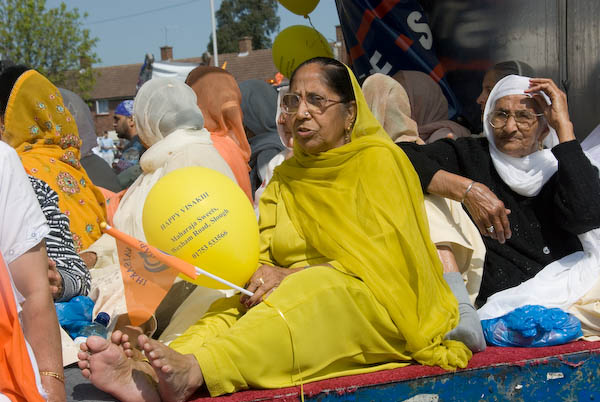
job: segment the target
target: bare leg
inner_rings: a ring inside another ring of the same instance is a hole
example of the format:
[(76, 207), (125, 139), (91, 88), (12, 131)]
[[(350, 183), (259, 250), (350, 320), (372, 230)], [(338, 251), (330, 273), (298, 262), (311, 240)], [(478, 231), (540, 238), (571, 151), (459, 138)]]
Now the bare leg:
[(148, 364), (129, 359), (120, 344), (129, 342), (123, 340), (123, 335), (119, 330), (113, 333), (110, 341), (96, 336), (89, 337), (86, 342), (81, 345), (81, 350), (78, 354), (79, 360), (78, 364), (83, 376), (89, 379), (97, 388), (114, 396), (124, 402), (160, 402), (160, 397), (152, 380), (153, 371)]
[(456, 272), (460, 272), (453, 252), (451, 248), (447, 246), (437, 245), (436, 246), (438, 254), (443, 266), (443, 273)]
[(202, 372), (195, 357), (191, 354), (183, 355), (155, 340), (149, 339), (147, 336), (143, 335), (138, 338), (138, 343), (142, 348), (151, 365), (154, 369), (158, 378), (158, 390), (163, 402), (185, 402), (204, 382)]

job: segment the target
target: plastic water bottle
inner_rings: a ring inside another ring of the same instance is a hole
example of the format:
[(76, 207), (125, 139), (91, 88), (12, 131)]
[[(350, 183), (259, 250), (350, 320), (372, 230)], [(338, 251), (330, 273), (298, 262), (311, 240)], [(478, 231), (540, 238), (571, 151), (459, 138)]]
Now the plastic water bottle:
[(106, 339), (108, 335), (108, 330), (107, 328), (110, 321), (110, 315), (104, 312), (100, 312), (92, 323), (82, 328), (82, 329), (78, 335), (74, 340), (75, 344), (78, 345), (85, 342), (89, 336), (98, 336)]

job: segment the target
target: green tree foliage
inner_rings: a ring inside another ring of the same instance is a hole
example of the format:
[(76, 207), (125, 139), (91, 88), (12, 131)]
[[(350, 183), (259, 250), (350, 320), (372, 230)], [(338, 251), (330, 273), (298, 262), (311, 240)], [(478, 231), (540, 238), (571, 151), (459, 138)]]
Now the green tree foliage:
[[(217, 44), (219, 53), (233, 53), (239, 51), (238, 40), (244, 36), (251, 36), (253, 49), (261, 49), (270, 48), (272, 44), (270, 35), (278, 31), (279, 27), (280, 19), (277, 15), (277, 10), (278, 4), (277, 0), (223, 0), (219, 9), (216, 13), (217, 27)], [(209, 53), (213, 53), (212, 34), (206, 49)]]
[(58, 8), (46, 9), (46, 0), (0, 0), (0, 58), (5, 59), (34, 68), (51, 80), (55, 85), (73, 90), (85, 98), (93, 87), (96, 78), (92, 69), (92, 64), (101, 61), (93, 50), (98, 40), (90, 36), (90, 30), (82, 28), (82, 18), (87, 18), (87, 12), (81, 16), (77, 8), (69, 10), (63, 1)]

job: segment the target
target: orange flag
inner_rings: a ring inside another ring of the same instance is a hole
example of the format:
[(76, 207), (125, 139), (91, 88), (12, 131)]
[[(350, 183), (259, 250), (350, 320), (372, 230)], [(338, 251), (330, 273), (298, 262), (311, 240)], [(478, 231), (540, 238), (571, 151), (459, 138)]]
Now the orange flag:
[(128, 314), (132, 325), (140, 325), (149, 319), (173, 284), (177, 275), (181, 272), (194, 279), (198, 276), (194, 266), (173, 256), (168, 255), (153, 247), (106, 224), (101, 224), (101, 230), (116, 238), (119, 259), (123, 280)]
[(6, 395), (12, 402), (41, 402), (46, 400), (38, 393), (34, 371), (26, 345), (24, 336), (18, 316), (15, 298), (8, 269), (0, 253), (0, 393)]
[(172, 285), (178, 272), (157, 260), (153, 256), (137, 250), (121, 241), (116, 240), (119, 259), (124, 286), (127, 309), (130, 320), (133, 325), (140, 325), (148, 320), (154, 312)]

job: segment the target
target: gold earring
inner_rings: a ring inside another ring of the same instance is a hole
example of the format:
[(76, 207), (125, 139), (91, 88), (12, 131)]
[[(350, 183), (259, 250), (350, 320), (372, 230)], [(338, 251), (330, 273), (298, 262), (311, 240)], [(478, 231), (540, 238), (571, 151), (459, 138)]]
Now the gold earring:
[(541, 140), (538, 144), (538, 149), (539, 151), (543, 150), (543, 144)]

